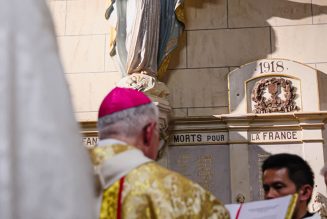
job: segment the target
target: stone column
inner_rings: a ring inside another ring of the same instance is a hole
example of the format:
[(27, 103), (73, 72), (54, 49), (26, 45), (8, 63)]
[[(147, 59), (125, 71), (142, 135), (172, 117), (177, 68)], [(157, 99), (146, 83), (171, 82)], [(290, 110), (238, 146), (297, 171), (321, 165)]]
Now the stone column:
[(227, 122), (227, 126), (229, 131), (229, 137), (230, 159), (231, 195), (231, 200), (233, 203), (240, 202), (241, 199), (246, 202), (252, 200), (250, 188), (251, 188), (250, 184), (249, 163), (248, 135), (247, 130), (243, 128), (249, 125), (242, 122), (232, 121), (231, 122)]

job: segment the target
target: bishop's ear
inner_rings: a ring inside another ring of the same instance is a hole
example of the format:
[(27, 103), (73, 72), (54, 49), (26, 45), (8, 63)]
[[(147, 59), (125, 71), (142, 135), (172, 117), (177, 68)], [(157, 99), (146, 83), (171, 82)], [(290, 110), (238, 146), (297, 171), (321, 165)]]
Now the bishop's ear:
[(143, 131), (143, 141), (144, 145), (149, 146), (151, 141), (152, 137), (154, 134), (156, 127), (156, 122), (149, 122), (148, 124), (144, 126)]

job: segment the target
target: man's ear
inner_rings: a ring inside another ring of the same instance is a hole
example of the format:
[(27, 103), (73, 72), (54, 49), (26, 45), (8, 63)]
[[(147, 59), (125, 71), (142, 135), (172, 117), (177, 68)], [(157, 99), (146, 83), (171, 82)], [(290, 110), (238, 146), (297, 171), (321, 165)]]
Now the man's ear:
[(149, 146), (153, 135), (156, 127), (156, 122), (149, 122), (143, 129), (143, 142), (145, 146)]
[(312, 186), (308, 184), (304, 184), (306, 185), (301, 186), (299, 193), (299, 200), (302, 201), (307, 201), (311, 198), (313, 190)]

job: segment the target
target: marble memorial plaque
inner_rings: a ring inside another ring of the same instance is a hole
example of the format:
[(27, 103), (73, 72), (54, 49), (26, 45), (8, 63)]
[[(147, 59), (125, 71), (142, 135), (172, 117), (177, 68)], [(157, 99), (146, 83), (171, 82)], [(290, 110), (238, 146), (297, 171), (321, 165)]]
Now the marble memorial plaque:
[(225, 203), (230, 203), (231, 200), (230, 195), (230, 179), (229, 156), (229, 149), (227, 145), (207, 145), (205, 146), (187, 146), (169, 147), (168, 154), (168, 166), (169, 168), (182, 174), (192, 180), (200, 184), (204, 188), (208, 190)]
[(235, 114), (254, 113), (260, 114), (265, 113), (306, 112), (311, 112), (319, 110), (319, 100), (318, 85), (317, 70), (314, 69), (304, 64), (289, 60), (283, 59), (262, 59), (239, 67), (228, 74), (230, 91), (229, 93), (230, 105), (230, 112)]

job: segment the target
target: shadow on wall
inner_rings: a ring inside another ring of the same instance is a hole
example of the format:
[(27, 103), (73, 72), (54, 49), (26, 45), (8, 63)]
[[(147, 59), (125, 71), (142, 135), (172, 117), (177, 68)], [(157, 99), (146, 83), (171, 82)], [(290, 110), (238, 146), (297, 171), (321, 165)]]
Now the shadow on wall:
[[(272, 42), (276, 42), (277, 38), (273, 28), (273, 26), (278, 26), (297, 25), (292, 20), (299, 20), (323, 14), (327, 14), (327, 6), (323, 6), (311, 3), (303, 3), (287, 0), (273, 0), (275, 1), (267, 0), (205, 0), (201, 1), (195, 0), (187, 0), (187, 7), (195, 8), (198, 10), (203, 10), (204, 6), (209, 7), (217, 7), (213, 5), (222, 5), (222, 7), (227, 7), (227, 13), (223, 15), (227, 17), (225, 27), (219, 27), (215, 29), (230, 29), (247, 28), (270, 27), (271, 35), (270, 33), (271, 40), (270, 44), (271, 50), (269, 54), (239, 63), (239, 66), (249, 62), (265, 58), (276, 50), (276, 45)], [(281, 18), (290, 20), (289, 22), (284, 20), (282, 24), (278, 23), (282, 21), (273, 18)], [(254, 42), (259, 45), (261, 42)], [(286, 58), (292, 59), (292, 57), (283, 57)], [(211, 14), (211, 16), (216, 16), (216, 14)], [(313, 24), (307, 22), (304, 24)], [(186, 12), (186, 14), (186, 20), (188, 17)], [(249, 44), (254, 45), (250, 41)]]
[[(244, 18), (241, 22), (243, 27), (270, 27), (270, 44), (271, 48), (270, 54), (266, 54), (267, 55), (259, 58), (267, 58), (271, 54), (273, 54), (276, 50), (276, 46), (275, 42), (278, 40), (274, 30), (273, 26), (277, 26), (294, 25), (293, 20), (299, 20), (304, 19), (309, 17), (313, 17), (322, 14), (327, 14), (327, 6), (322, 6), (311, 3), (303, 3), (286, 0), (273, 0), (275, 1), (267, 0), (227, 0), (229, 4), (228, 3), (229, 21), (229, 26), (233, 28), (237, 28), (241, 26), (239, 26), (237, 16), (240, 16)], [(290, 20), (288, 23), (284, 21), (282, 25), (277, 22), (279, 21), (273, 18), (277, 18), (276, 17)], [(282, 57), (285, 58), (292, 59), (292, 57)], [(241, 12), (242, 14), (238, 14), (237, 12)], [(239, 10), (235, 10), (236, 7)], [(303, 35), (298, 37), (304, 37)]]
[[(190, 40), (189, 32), (197, 31), (197, 29), (191, 30), (185, 33), (173, 57), (170, 67), (170, 69), (175, 69), (178, 64), (184, 61), (183, 68), (216, 68), (229, 67), (230, 70), (235, 67), (260, 59), (268, 58), (277, 51), (276, 47), (277, 37), (273, 26), (280, 26), (306, 24), (312, 24), (312, 20), (304, 19), (323, 14), (327, 14), (327, 6), (323, 6), (310, 3), (303, 3), (286, 0), (207, 0), (201, 1), (195, 0), (187, 0), (186, 7), (196, 9), (192, 15), (195, 17), (194, 13), (198, 12), (197, 16), (206, 16), (205, 20), (208, 22), (213, 20), (217, 27), (210, 28), (205, 30), (215, 30), (227, 33), (226, 29), (231, 30), (222, 37), (228, 41), (225, 45), (223, 41), (213, 49), (218, 52), (216, 57), (207, 57), (213, 62), (208, 66), (203, 65), (208, 62), (202, 56), (201, 49), (197, 49), (198, 53), (190, 55), (191, 49)], [(243, 32), (236, 31), (242, 28), (247, 28), (250, 35), (254, 33), (256, 28), (267, 28), (259, 33), (266, 33), (264, 37), (249, 37), (243, 39), (242, 35), (233, 37), (232, 33), (239, 34)], [(205, 14), (202, 10), (206, 10), (211, 7), (218, 8), (225, 14), (219, 16), (212, 12)], [(186, 60), (182, 60), (182, 56), (176, 55), (183, 50), (186, 54)], [(201, 61), (197, 61), (197, 58), (193, 58), (197, 63), (191, 65), (192, 60), (187, 60), (191, 57), (196, 56)], [(169, 73), (165, 75), (164, 82), (169, 82), (171, 76)], [(204, 93), (201, 87), (195, 85), (193, 89), (197, 89), (199, 93)], [(218, 26), (217, 16), (224, 20)], [(192, 23), (190, 19), (186, 12), (186, 20)], [(294, 57), (281, 57), (287, 59), (294, 60)], [(235, 44), (230, 48), (226, 44)], [(232, 39), (227, 39), (226, 36), (231, 36)], [(298, 22), (293, 22), (296, 20), (305, 20)], [(299, 35), (299, 38), (307, 36)], [(221, 102), (228, 102), (226, 95), (226, 100)], [(204, 95), (205, 98), (211, 98)], [(206, 41), (201, 42), (206, 44)], [(240, 51), (239, 53), (234, 51)]]
[(327, 110), (327, 77), (327, 73), (322, 72), (318, 70), (317, 72), (318, 84), (319, 94), (320, 110), (322, 111)]
[[(317, 73), (318, 80), (319, 96), (320, 106), (320, 110), (323, 111), (327, 110), (327, 73), (326, 73), (319, 71)], [(325, 164), (327, 161), (327, 143), (325, 140), (324, 142), (324, 152)], [(323, 139), (327, 139), (327, 125), (326, 123), (325, 127), (322, 132), (323, 138)]]

